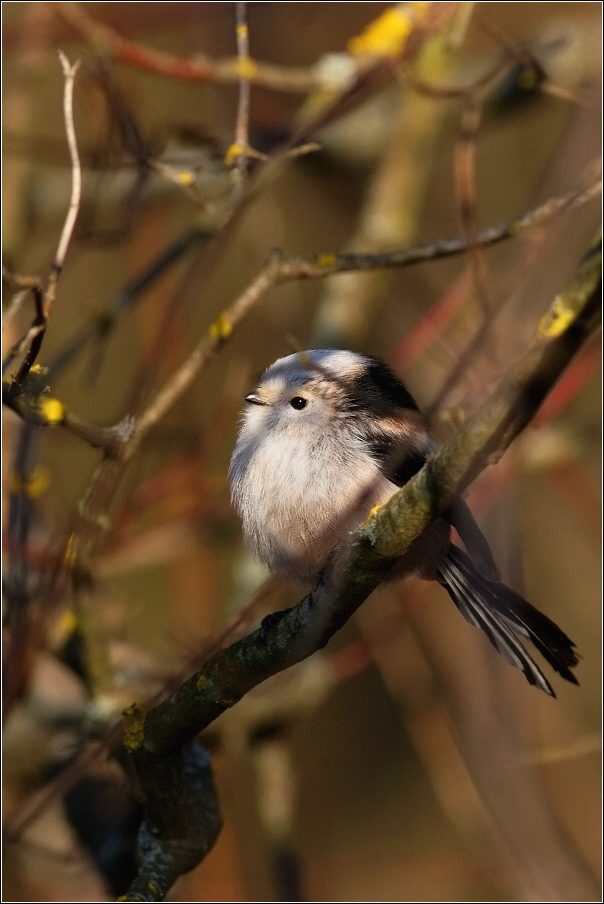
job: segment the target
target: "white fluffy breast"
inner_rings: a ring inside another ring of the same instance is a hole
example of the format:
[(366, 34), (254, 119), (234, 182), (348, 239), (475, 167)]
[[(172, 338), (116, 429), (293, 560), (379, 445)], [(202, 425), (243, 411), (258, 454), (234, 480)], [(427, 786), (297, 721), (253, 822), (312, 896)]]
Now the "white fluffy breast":
[(242, 519), (245, 539), (259, 559), (280, 575), (306, 581), (313, 580), (324, 566), (331, 553), (364, 518), (370, 507), (387, 499), (398, 489), (383, 477), (357, 437), (332, 424), (321, 429), (304, 421), (270, 408), (252, 406), (247, 412), (231, 461), (230, 475), (233, 501)]

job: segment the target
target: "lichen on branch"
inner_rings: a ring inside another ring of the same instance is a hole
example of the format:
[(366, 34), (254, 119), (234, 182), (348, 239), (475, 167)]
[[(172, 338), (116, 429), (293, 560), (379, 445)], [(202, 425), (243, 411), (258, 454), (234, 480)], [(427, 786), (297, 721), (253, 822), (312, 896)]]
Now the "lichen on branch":
[[(190, 779), (192, 800), (200, 777), (183, 766), (182, 759), (196, 735), (259, 683), (302, 660), (324, 646), (380, 582), (395, 557), (403, 555), (413, 541), (489, 463), (497, 461), (534, 414), (575, 353), (595, 333), (601, 322), (601, 240), (596, 240), (575, 276), (541, 321), (532, 345), (487, 401), (396, 495), (373, 513), (367, 523), (352, 537), (350, 546), (326, 577), (296, 606), (266, 617), (259, 628), (216, 654), (167, 699), (146, 713), (136, 706), (124, 715), (130, 754), (144, 794), (153, 843), (145, 852), (140, 872), (125, 900), (161, 900), (169, 888), (166, 877), (176, 877), (184, 862), (192, 864), (203, 857), (211, 845), (201, 826), (204, 812), (191, 818), (190, 830), (182, 826), (180, 807), (182, 789)], [(166, 794), (166, 788), (176, 788), (179, 794)], [(556, 330), (547, 327), (552, 321), (560, 324)]]

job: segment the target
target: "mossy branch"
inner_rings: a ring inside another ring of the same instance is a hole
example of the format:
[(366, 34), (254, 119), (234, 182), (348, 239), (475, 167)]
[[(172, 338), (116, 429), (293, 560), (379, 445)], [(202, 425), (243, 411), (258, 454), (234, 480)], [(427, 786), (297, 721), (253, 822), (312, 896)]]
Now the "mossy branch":
[[(594, 334), (601, 322), (601, 241), (593, 244), (574, 279), (555, 300), (541, 321), (531, 347), (488, 400), (397, 494), (375, 513), (351, 540), (350, 548), (313, 591), (294, 607), (265, 617), (259, 629), (220, 651), (166, 700), (146, 713), (136, 706), (124, 714), (126, 743), (144, 794), (153, 843), (150, 854), (147, 850), (138, 878), (123, 900), (161, 900), (184, 862), (190, 865), (203, 857), (212, 844), (202, 826), (208, 810), (186, 811), (192, 822), (187, 830), (181, 821), (182, 790), (195, 772), (183, 767), (183, 752), (196, 735), (258, 683), (306, 658), (325, 645), (379, 583), (395, 558), (403, 555), (413, 541), (487, 465), (498, 460), (534, 414), (575, 353)], [(173, 795), (166, 793), (166, 787), (179, 790)]]
[(144, 783), (148, 773), (156, 792), (152, 800), (148, 800), (145, 819), (139, 835), (139, 843), (145, 866), (132, 883), (127, 895), (117, 899), (128, 901), (161, 901), (179, 876), (193, 868), (213, 846), (222, 825), (209, 757), (200, 742), (194, 742), (181, 750), (177, 755), (159, 760), (139, 758), (137, 765), (139, 776)]

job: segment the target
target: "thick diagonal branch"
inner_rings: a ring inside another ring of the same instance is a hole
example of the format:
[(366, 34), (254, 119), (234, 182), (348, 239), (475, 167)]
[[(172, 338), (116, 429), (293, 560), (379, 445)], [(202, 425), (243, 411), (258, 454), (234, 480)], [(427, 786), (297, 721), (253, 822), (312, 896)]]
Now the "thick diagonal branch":
[[(532, 346), (484, 405), (427, 464), (358, 531), (348, 550), (328, 576), (296, 606), (265, 618), (260, 628), (215, 655), (170, 697), (147, 713), (134, 706), (126, 715), (126, 743), (137, 769), (150, 814), (156, 812), (159, 798), (165, 806), (161, 820), (167, 830), (154, 841), (166, 858), (179, 849), (170, 831), (172, 805), (161, 785), (167, 762), (181, 758), (183, 748), (205, 727), (256, 685), (319, 650), (377, 586), (394, 559), (402, 555), (427, 526), (489, 464), (498, 460), (518, 433), (525, 427), (574, 355), (601, 324), (601, 242), (593, 245), (573, 281), (555, 300), (540, 324)], [(140, 897), (140, 888), (159, 887), (154, 862), (146, 859), (128, 900), (160, 900), (166, 886), (158, 896)], [(200, 844), (199, 858), (206, 852)], [(199, 829), (194, 825), (191, 830), (193, 836)]]

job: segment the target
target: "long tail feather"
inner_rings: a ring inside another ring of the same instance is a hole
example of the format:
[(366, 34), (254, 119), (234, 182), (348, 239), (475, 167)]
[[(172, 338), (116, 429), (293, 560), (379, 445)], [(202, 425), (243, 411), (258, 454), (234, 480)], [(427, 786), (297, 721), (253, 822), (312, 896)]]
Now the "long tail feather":
[(494, 560), (492, 552), (487, 541), (475, 520), (471, 511), (462, 497), (458, 497), (443, 514), (445, 518), (457, 531), (467, 551), (472, 562), (483, 577), (493, 582), (500, 581), (500, 572)]
[(571, 669), (578, 664), (579, 658), (574, 648), (574, 644), (557, 625), (519, 595), (502, 583), (489, 580), (479, 573), (467, 555), (451, 543), (446, 556), (439, 566), (438, 577), (462, 615), (472, 624), (482, 629), (493, 645), (507, 662), (521, 670), (529, 682), (550, 695), (555, 696), (553, 689), (539, 668), (521, 644), (517, 634), (529, 639), (555, 670), (570, 683), (579, 684)]

